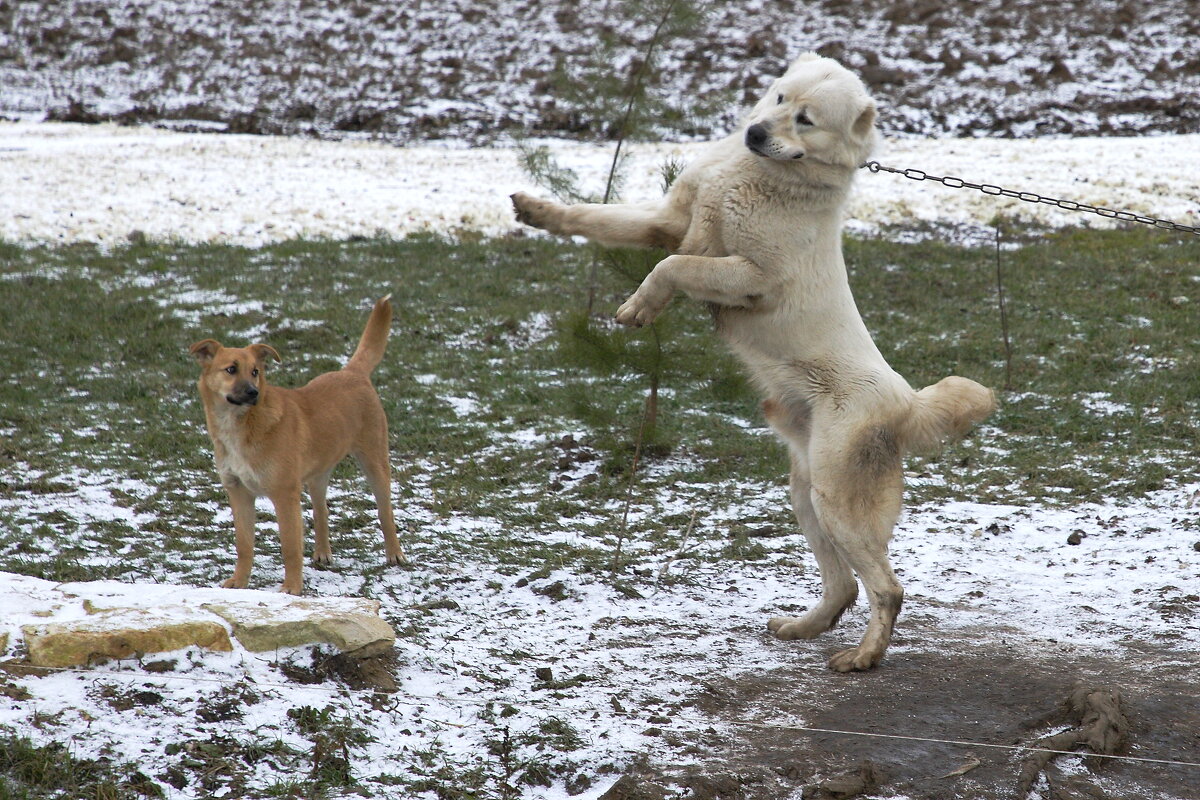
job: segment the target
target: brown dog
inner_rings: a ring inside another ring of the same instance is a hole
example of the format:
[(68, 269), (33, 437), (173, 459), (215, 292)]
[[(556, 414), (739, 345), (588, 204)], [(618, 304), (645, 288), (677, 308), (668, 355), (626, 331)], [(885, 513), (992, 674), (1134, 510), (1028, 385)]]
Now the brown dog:
[(403, 564), (406, 559), (396, 535), (391, 502), (391, 484), (386, 415), (369, 376), (384, 354), (392, 318), (390, 295), (376, 302), (354, 354), (342, 370), (320, 375), (296, 391), (266, 384), (266, 360), (281, 361), (276, 351), (267, 344), (253, 344), (245, 348), (226, 348), (211, 338), (193, 344), (188, 351), (202, 366), (199, 387), (217, 467), (232, 508), (236, 533), (237, 562), (233, 576), (224, 582), (224, 587), (246, 588), (254, 554), (255, 496), (267, 496), (276, 508), (285, 573), (281, 590), (295, 595), (302, 592), (303, 528), (300, 493), (306, 486), (312, 499), (315, 535), (313, 564), (328, 564), (331, 558), (326, 490), (331, 471), (348, 453), (356, 458), (375, 494), (388, 564)]

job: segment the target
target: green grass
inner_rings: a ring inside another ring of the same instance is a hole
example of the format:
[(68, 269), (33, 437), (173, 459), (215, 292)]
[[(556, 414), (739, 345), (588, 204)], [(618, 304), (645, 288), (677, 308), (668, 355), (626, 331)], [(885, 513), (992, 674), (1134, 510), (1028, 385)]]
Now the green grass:
[[(557, 602), (575, 589), (553, 584), (561, 568), (630, 597), (693, 580), (693, 566), (713, 561), (774, 563), (795, 573), (812, 567), (785, 502), (786, 453), (762, 424), (757, 398), (713, 334), (707, 311), (678, 299), (652, 330), (624, 331), (605, 321), (654, 258), (537, 239), (466, 241), (419, 239), (291, 242), (261, 249), (143, 243), (111, 251), (79, 246), (38, 250), (0, 245), (0, 357), (8, 372), (0, 387), (0, 570), (61, 581), (106, 578), (213, 585), (229, 575), (233, 559), (231, 527), (215, 518), (227, 508), (213, 468), (188, 344), (210, 336), (230, 344), (269, 341), (285, 358), (270, 380), (293, 387), (343, 363), (357, 340), (372, 300), (391, 291), (397, 312), (387, 356), (374, 376), (389, 417), (401, 539), (420, 565), (387, 614), (400, 636), (413, 645), (437, 644), (438, 605), (470, 569), (491, 576), (490, 588), (525, 585)], [(1002, 408), (968, 439), (932, 459), (910, 461), (909, 503), (935, 504), (950, 499), (1053, 506), (1107, 498), (1118, 502), (1197, 480), (1198, 353), (1196, 244), (1153, 231), (1068, 232), (1026, 238), (1001, 255), (1012, 349), (1010, 390), (997, 303), (995, 252), (930, 242), (846, 241), (857, 302), (887, 359), (917, 387), (957, 373), (997, 388)], [(599, 771), (577, 762), (581, 735), (561, 717), (525, 723), (508, 705), (480, 718), (489, 728), (486, 753), (454, 754), (435, 739), (380, 774), (362, 764), (371, 726), (334, 708), (297, 707), (284, 724), (301, 742), (241, 731), (236, 722), (258, 697), (249, 690), (214, 694), (197, 705), (197, 723), (227, 720), (231, 730), (166, 744), (166, 770), (151, 779), (122, 764), (78, 760), (62, 746), (39, 747), (11, 731), (0, 731), (0, 798), (151, 796), (160, 784), (258, 797), (384, 796), (424, 792), (447, 798), (507, 797), (554, 780), (582, 791)], [(361, 577), (361, 594), (380, 597), (390, 590), (379, 561), (374, 505), (357, 470), (346, 464), (335, 476), (330, 503), (339, 570)], [(644, 436), (639, 472), (629, 473), (652, 374), (661, 388), (657, 426)], [(277, 537), (262, 535), (253, 586), (271, 587), (279, 565)], [(596, 258), (602, 266), (596, 319), (587, 319), (588, 274)], [(105, 697), (115, 710), (149, 700), (117, 692)], [(260, 764), (278, 779), (262, 786), (252, 776)], [(92, 513), (80, 512), (70, 499), (86, 491)], [(496, 654), (522, 664), (526, 654)]]
[[(763, 485), (781, 485), (787, 468), (783, 448), (763, 429), (755, 396), (697, 304), (679, 298), (653, 330), (621, 331), (583, 316), (593, 249), (538, 239), (465, 241), (416, 240), (295, 241), (264, 248), (138, 244), (110, 251), (84, 246), (43, 249), (0, 245), (0, 360), (8, 369), (0, 400), (0, 569), (58, 580), (113, 578), (216, 582), (229, 570), (231, 534), (213, 518), (226, 505), (213, 470), (188, 344), (209, 336), (234, 345), (266, 340), (285, 358), (270, 379), (292, 387), (343, 363), (361, 332), (371, 300), (391, 291), (397, 311), (387, 357), (374, 376), (390, 420), (400, 515), (418, 540), (422, 520), (460, 516), (494, 522), (497, 532), (485, 537), (445, 537), (433, 544), (448, 558), (480, 558), (503, 574), (523, 574), (547, 565), (604, 571), (616, 545), (650, 373), (660, 372), (659, 423), (646, 441), (633, 491), (634, 513), (626, 545), (677, 546), (691, 508), (729, 510), (727, 557), (753, 559), (761, 548), (745, 531), (766, 525), (791, 530), (788, 508), (754, 505)], [(1153, 231), (1095, 232), (1079, 230), (1028, 238), (1020, 249), (1001, 254), (1012, 346), (1011, 391), (1000, 391), (1001, 410), (965, 442), (909, 467), (926, 478), (909, 489), (910, 503), (956, 498), (1018, 504), (1133, 498), (1156, 489), (1197, 480), (1198, 353), (1196, 244)], [(847, 257), (859, 306), (887, 359), (917, 387), (953, 372), (1002, 390), (1006, 376), (992, 249), (849, 239)], [(339, 468), (332, 523), (336, 532), (374, 528), (374, 507), (356, 470)], [(608, 316), (653, 258), (616, 253), (616, 269), (604, 268), (597, 309)], [(89, 480), (138, 520), (81, 518), (57, 501)], [(364, 535), (341, 546), (369, 559), (375, 541)], [(584, 544), (565, 545), (540, 535), (565, 530), (580, 532)]]
[(143, 797), (155, 798), (165, 796), (160, 787), (130, 764), (115, 763), (110, 759), (81, 759), (74, 756), (67, 747), (59, 742), (37, 747), (30, 738), (0, 732), (0, 800), (33, 800), (44, 797), (87, 798), (98, 800), (118, 800)]

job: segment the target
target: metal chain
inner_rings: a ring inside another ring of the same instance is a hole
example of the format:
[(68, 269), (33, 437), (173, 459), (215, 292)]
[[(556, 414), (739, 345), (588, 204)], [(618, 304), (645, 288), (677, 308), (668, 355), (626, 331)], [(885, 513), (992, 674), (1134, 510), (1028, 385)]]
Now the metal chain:
[(938, 182), (950, 188), (963, 188), (974, 189), (989, 195), (1013, 198), (1027, 202), (1050, 205), (1069, 211), (1093, 213), (1108, 218), (1150, 225), (1163, 229), (1200, 235), (1200, 227), (1194, 227), (1166, 220), (1065, 200), (1043, 196), (1034, 192), (1012, 190), (989, 184), (976, 184), (951, 176), (938, 177), (917, 169), (899, 169), (883, 165), (876, 161), (868, 161), (859, 167), (869, 169), (872, 173), (885, 172), (901, 175), (912, 180), (921, 181), (929, 180)]

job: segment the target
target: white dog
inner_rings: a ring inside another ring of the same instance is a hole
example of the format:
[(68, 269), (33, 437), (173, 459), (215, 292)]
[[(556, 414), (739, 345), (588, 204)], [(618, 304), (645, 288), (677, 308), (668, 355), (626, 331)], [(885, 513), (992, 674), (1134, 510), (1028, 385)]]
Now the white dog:
[(867, 589), (871, 617), (861, 644), (833, 655), (828, 665), (836, 671), (865, 670), (881, 662), (904, 595), (888, 561), (888, 544), (901, 510), (903, 453), (931, 449), (963, 434), (995, 409), (992, 391), (968, 379), (952, 376), (917, 392), (886, 363), (861, 320), (849, 287), (841, 249), (841, 215), (855, 172), (876, 146), (875, 107), (858, 78), (830, 59), (808, 54), (800, 56), (757, 104), (740, 130), (715, 144), (682, 172), (664, 199), (638, 204), (565, 206), (517, 193), (512, 198), (519, 221), (562, 235), (580, 235), (607, 245), (661, 247), (673, 253), (660, 261), (617, 312), (618, 322), (636, 327), (652, 322), (679, 290), (711, 305), (718, 333), (739, 356), (766, 397), (763, 406), (768, 421), (790, 447), (793, 508), (821, 569), (823, 596), (802, 618), (774, 617), (767, 626), (780, 639), (812, 638), (834, 626), (859, 593), (855, 573)]

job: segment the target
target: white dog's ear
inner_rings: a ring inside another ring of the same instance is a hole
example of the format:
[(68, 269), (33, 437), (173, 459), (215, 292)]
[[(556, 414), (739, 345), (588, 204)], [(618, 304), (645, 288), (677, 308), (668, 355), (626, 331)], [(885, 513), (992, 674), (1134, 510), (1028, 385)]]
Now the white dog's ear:
[(795, 58), (788, 67), (785, 73), (785, 77), (800, 67), (813, 61), (820, 60), (821, 56), (814, 52), (806, 52)]
[(852, 134), (859, 139), (863, 139), (869, 137), (874, 126), (877, 116), (876, 108), (873, 100), (867, 98), (865, 106), (855, 121), (852, 126)]

